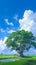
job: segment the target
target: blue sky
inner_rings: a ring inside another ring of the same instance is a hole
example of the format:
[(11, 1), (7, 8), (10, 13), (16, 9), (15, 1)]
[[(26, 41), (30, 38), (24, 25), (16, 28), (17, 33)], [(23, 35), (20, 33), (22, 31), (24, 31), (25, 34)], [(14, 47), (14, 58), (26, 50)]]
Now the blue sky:
[(36, 28), (36, 0), (0, 0), (0, 49), (2, 49), (1, 46), (2, 46), (4, 50), (5, 47), (5, 43), (4, 45), (6, 39), (8, 38), (8, 37), (13, 31), (22, 30), (22, 29), (30, 31), (36, 36), (36, 30), (35, 32)]
[[(0, 29), (3, 28), (5, 30), (9, 28), (10, 29), (14, 30), (18, 30), (20, 27), (18, 20), (21, 18), (22, 18), (23, 15), (25, 10), (29, 10), (29, 9), (35, 12), (36, 12), (36, 4), (35, 0), (30, 1), (32, 0), (1, 0), (0, 3)], [(6, 33), (5, 34), (0, 31), (0, 38), (4, 38), (4, 36), (8, 36), (10, 34)], [(7, 25), (4, 20), (4, 19), (8, 19), (9, 23), (11, 22), (15, 25), (10, 26), (12, 25)], [(17, 19), (17, 20), (14, 18), (15, 16)]]

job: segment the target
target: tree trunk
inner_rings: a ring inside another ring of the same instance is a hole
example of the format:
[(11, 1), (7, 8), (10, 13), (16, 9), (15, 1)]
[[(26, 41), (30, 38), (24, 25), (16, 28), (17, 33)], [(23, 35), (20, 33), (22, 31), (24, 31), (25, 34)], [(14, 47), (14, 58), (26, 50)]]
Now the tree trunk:
[(20, 56), (23, 57), (23, 47), (21, 43), (20, 44)]
[(20, 56), (23, 57), (23, 51), (21, 49), (20, 54)]

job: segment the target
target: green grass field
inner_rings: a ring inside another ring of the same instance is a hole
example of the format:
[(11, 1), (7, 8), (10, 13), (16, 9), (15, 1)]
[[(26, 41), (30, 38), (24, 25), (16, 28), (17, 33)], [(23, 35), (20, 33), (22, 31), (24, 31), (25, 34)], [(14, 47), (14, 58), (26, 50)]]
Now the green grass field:
[[(2, 63), (0, 62), (0, 65), (36, 65), (36, 57), (34, 56), (29, 58), (21, 58), (21, 57), (19, 57), (19, 60), (13, 62), (2, 62)], [(18, 58), (18, 57), (15, 56), (4, 56), (4, 57), (2, 56), (2, 57), (0, 57), (0, 60), (1, 58), (3, 59), (5, 57), (5, 58), (7, 57), (8, 58), (8, 57), (11, 58), (12, 57), (12, 58)], [(2, 58), (3, 57), (3, 58)]]
[(1, 56), (0, 55), (0, 59), (4, 59), (15, 58), (19, 58), (19, 56), (3, 56), (5, 55)]

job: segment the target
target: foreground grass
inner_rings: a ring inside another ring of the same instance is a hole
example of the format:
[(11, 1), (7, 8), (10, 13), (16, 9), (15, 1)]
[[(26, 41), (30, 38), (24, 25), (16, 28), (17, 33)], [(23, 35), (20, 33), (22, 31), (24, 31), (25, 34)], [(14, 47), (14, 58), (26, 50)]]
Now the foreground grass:
[(3, 59), (15, 58), (19, 58), (19, 56), (0, 56), (0, 60)]
[(6, 62), (0, 63), (0, 65), (36, 65), (36, 57), (32, 57), (30, 58), (21, 58), (18, 60), (14, 62)]

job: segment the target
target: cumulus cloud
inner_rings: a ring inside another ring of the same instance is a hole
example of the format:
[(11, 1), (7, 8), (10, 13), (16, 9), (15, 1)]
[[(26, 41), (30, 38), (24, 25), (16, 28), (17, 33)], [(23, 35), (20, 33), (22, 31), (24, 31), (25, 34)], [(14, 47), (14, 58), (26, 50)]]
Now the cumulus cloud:
[(0, 54), (11, 55), (16, 55), (14, 54), (19, 55), (16, 50), (11, 50), (13, 51), (10, 50), (11, 48), (12, 47), (8, 48), (7, 47), (5, 43), (5, 41), (6, 41), (8, 37), (5, 37), (4, 40), (0, 40)]
[(23, 55), (36, 55), (36, 50), (33, 46), (33, 49), (32, 47), (28, 50), (30, 51), (26, 51), (26, 49), (23, 53)]
[(4, 44), (5, 42), (8, 38), (9, 37), (5, 37), (3, 41)]
[(5, 42), (7, 39), (7, 37), (5, 37), (4, 40), (0, 40), (0, 54), (2, 51), (3, 50), (6, 48), (7, 48)]
[(8, 19), (4, 19), (4, 20), (7, 24), (8, 25), (13, 26), (14, 25), (11, 21), (10, 24)]
[(12, 50), (11, 54), (14, 55), (19, 55), (19, 54), (16, 50)]
[(19, 19), (20, 26), (20, 30), (22, 30), (22, 29), (27, 31), (31, 31), (36, 37), (36, 31), (35, 33), (36, 29), (36, 12), (34, 12), (30, 10), (25, 10), (24, 14), (23, 15), (22, 19)]

